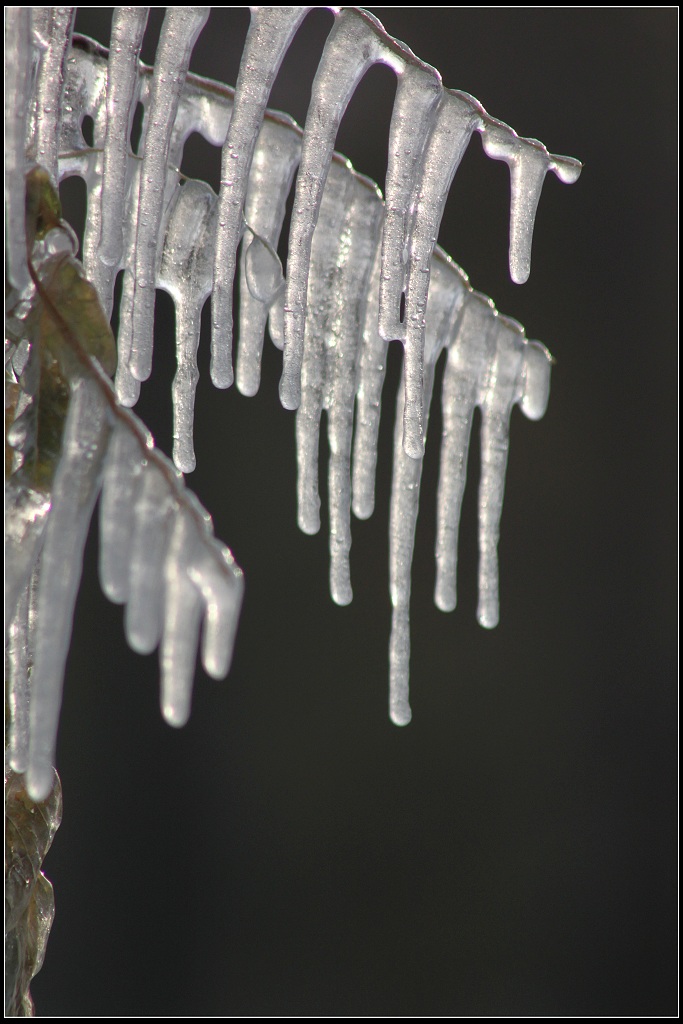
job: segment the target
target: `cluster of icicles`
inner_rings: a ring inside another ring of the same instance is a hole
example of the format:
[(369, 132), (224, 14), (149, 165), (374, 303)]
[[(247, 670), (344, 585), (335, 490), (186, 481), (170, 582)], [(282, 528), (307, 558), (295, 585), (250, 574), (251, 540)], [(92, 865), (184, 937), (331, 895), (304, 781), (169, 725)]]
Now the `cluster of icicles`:
[[(404, 385), (398, 396), (390, 532), (390, 587), (393, 615), (390, 655), (390, 714), (398, 725), (411, 720), (408, 698), (410, 576), (421, 469), (435, 366), (441, 350), (448, 350), (443, 390), (444, 430), (438, 500), (436, 605), (445, 610), (455, 608), (457, 536), (474, 406), (482, 410), (482, 467), (480, 494), (479, 622), (490, 628), (498, 621), (497, 545), (507, 457), (509, 416), (515, 403), (532, 419), (543, 415), (549, 394), (550, 358), (544, 346), (527, 340), (519, 323), (498, 314), (490, 300), (470, 289), (466, 275), (434, 244), (451, 182), (473, 132), (480, 132), (486, 154), (509, 165), (511, 177), (510, 271), (515, 281), (528, 278), (534, 214), (547, 171), (570, 183), (579, 176), (579, 161), (551, 155), (538, 141), (519, 137), (467, 94), (443, 88), (438, 73), (386, 33), (374, 16), (357, 8), (330, 8), (336, 16), (314, 82), (305, 131), (289, 118), (265, 109), (281, 61), (309, 7), (253, 8), (236, 90), (187, 73), (192, 48), (209, 15), (209, 8), (167, 8), (157, 52), (155, 73), (138, 61), (148, 8), (115, 8), (109, 52), (90, 40), (71, 40), (74, 8), (11, 8), (7, 21), (12, 97), (7, 116), (8, 188), (23, 191), (24, 151), (59, 179), (78, 173), (87, 183), (88, 211), (83, 248), (84, 268), (110, 314), (116, 274), (124, 269), (115, 388), (120, 404), (133, 407), (152, 364), (154, 293), (157, 287), (170, 293), (176, 305), (177, 372), (173, 386), (175, 466), (186, 473), (195, 467), (192, 431), (201, 309), (212, 296), (211, 378), (220, 389), (232, 384), (232, 295), (237, 251), (241, 243), (239, 330), (235, 380), (243, 395), (257, 393), (265, 329), (283, 353), (281, 404), (296, 411), (299, 526), (310, 534), (320, 529), (317, 457), (321, 412), (326, 409), (329, 444), (331, 592), (337, 604), (350, 602), (350, 512), (363, 519), (372, 514), (381, 394), (389, 340), (404, 345)], [(391, 66), (399, 80), (391, 123), (385, 197), (333, 150), (337, 128), (355, 87), (376, 61)], [(220, 195), (203, 182), (180, 180), (183, 144), (193, 131), (223, 150)], [(174, 542), (153, 565), (136, 566), (137, 552), (127, 553), (131, 569), (151, 592), (168, 570)], [(297, 175), (285, 281), (276, 252), (290, 189)], [(9, 249), (10, 274), (17, 287), (26, 282), (22, 242)], [(139, 158), (131, 153), (129, 135), (137, 103), (145, 108)], [(21, 237), (21, 203), (10, 202), (9, 238)], [(93, 119), (94, 145), (87, 146), (80, 126), (86, 114)], [(159, 638), (156, 626), (132, 644), (146, 650)], [(106, 592), (120, 600), (118, 585), (104, 579)], [(113, 493), (129, 486), (120, 474)]]

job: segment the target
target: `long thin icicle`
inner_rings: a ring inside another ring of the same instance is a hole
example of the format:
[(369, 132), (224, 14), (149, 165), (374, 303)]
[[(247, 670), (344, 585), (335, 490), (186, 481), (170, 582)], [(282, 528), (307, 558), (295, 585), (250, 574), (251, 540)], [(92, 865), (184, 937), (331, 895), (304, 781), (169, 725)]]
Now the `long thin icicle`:
[(368, 519), (374, 511), (375, 497), (375, 481), (382, 392), (386, 370), (388, 343), (378, 332), (378, 312), (381, 264), (381, 250), (377, 250), (370, 280), (359, 363), (356, 402), (356, 424), (354, 437), (352, 498), (354, 515), (360, 519)]
[(323, 403), (327, 413), (330, 454), (328, 477), (330, 520), (330, 590), (333, 601), (342, 606), (352, 600), (349, 559), (351, 543), (351, 456), (354, 403), (356, 387), (359, 345), (361, 341), (365, 309), (363, 286), (370, 272), (377, 247), (383, 210), (379, 192), (371, 181), (356, 176), (340, 241), (337, 278), (330, 287), (335, 299), (335, 307), (326, 337)]
[(193, 438), (195, 392), (199, 377), (197, 358), (200, 335), (202, 308), (212, 289), (212, 253), (216, 230), (216, 195), (208, 184), (191, 180), (175, 192), (169, 217), (157, 286), (166, 290), (173, 297), (176, 308), (176, 346), (177, 368), (172, 388), (174, 421), (173, 430), (173, 460), (183, 473), (194, 471), (196, 465)]
[(436, 566), (435, 604), (443, 611), (453, 611), (457, 602), (456, 584), (459, 524), (466, 479), (469, 446), (474, 408), (478, 404), (480, 385), (492, 357), (493, 345), (491, 334), (494, 324), (495, 310), (491, 301), (481, 294), (469, 292), (466, 297), (456, 332), (450, 344), (443, 382), (442, 403), (443, 428), (437, 501)]
[[(405, 389), (398, 388), (394, 433), (394, 455), (390, 515), (390, 593), (392, 605), (392, 623), (389, 650), (390, 675), (389, 710), (393, 723), (404, 726), (412, 719), (409, 697), (410, 624), (409, 615), (412, 565), (423, 461), (409, 457), (404, 451), (402, 421)], [(447, 260), (434, 260), (432, 292), (425, 332), (425, 356), (424, 423), (428, 424), (436, 363), (441, 352), (451, 338), (453, 325), (463, 301), (463, 288), (454, 265)]]
[(325, 363), (325, 346), (334, 310), (334, 284), (337, 280), (343, 224), (353, 185), (352, 177), (340, 163), (331, 170), (323, 198), (319, 221), (320, 230), (314, 236), (311, 257), (311, 273), (309, 278), (310, 312), (306, 325), (306, 343), (301, 378), (302, 400), (296, 416), (297, 464), (298, 468), (297, 495), (298, 525), (305, 533), (316, 534), (320, 528), (320, 509), (318, 463), (320, 420), (323, 402)]

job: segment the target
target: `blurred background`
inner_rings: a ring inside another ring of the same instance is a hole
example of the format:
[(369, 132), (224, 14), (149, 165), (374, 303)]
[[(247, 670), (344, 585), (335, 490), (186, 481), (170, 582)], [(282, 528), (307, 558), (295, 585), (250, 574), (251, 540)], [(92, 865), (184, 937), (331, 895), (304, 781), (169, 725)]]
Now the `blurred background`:
[[(473, 93), (493, 116), (586, 164), (579, 182), (569, 189), (550, 175), (539, 206), (530, 282), (519, 288), (507, 276), (509, 170), (485, 157), (475, 135), (448, 201), (439, 241), (501, 311), (518, 320), (555, 355), (549, 410), (539, 424), (514, 411), (500, 549), (502, 622), (492, 633), (476, 626), (476, 498), (479, 450), (476, 423), (460, 539), (458, 610), (446, 616), (433, 606), (435, 510), (440, 413), (434, 402), (413, 571), (411, 686), (413, 724), (400, 730), (388, 721), (388, 515), (393, 407), (401, 356), (391, 351), (382, 425), (377, 510), (369, 522), (353, 521), (353, 604), (338, 609), (328, 596), (326, 442), (321, 466), (323, 530), (307, 538), (296, 527), (294, 421), (276, 397), (281, 355), (268, 344), (260, 393), (253, 399), (212, 389), (208, 376), (208, 331), (202, 339), (196, 425), (197, 471), (187, 478), (246, 574), (246, 592), (233, 669), (225, 683), (212, 682), (198, 668), (191, 722), (178, 733), (160, 720), (157, 657), (140, 658), (125, 646), (121, 610), (103, 598), (96, 575), (97, 526), (89, 542), (65, 687), (58, 753), (65, 815), (44, 869), (56, 888), (56, 917), (43, 969), (31, 988), (42, 1016), (349, 1016), (676, 1015), (676, 367), (676, 8), (371, 8), (388, 29), (441, 72), (445, 85)], [(341, 126), (337, 147), (383, 187), (394, 74), (379, 66), (362, 83)], [(319, 7), (307, 17), (278, 77), (270, 104), (304, 122), (314, 72), (333, 17)], [(172, 303), (159, 293), (154, 370), (136, 409), (167, 454), (171, 448)], [(196, 45), (190, 70), (234, 85), (248, 22), (248, 9), (216, 8)], [(188, 148), (182, 170), (218, 185), (220, 153), (199, 139)], [(76, 29), (109, 44), (111, 8), (82, 8)], [(164, 9), (154, 8), (142, 57), (152, 62)], [(64, 184), (65, 200), (77, 223), (83, 185), (75, 179)]]

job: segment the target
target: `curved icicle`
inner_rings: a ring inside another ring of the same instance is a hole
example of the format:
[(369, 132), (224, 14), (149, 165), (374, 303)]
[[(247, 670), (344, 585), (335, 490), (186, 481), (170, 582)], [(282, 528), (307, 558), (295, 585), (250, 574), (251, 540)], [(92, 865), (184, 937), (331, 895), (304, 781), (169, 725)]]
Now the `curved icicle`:
[[(406, 100), (413, 95), (425, 114), (431, 110), (440, 88), (440, 78), (433, 69), (417, 60), (408, 48), (387, 36), (377, 18), (354, 7), (341, 10), (327, 40), (314, 81), (306, 123), (290, 233), (285, 306), (285, 343), (280, 395), (284, 408), (297, 409), (300, 399), (300, 375), (304, 343), (308, 273), (312, 239), (339, 124), (356, 86), (372, 65), (379, 62), (387, 64), (400, 76), (410, 67), (407, 86), (398, 90), (398, 108), (392, 122), (388, 206), (397, 210), (390, 229), (391, 238), (396, 238), (399, 227), (404, 230), (416, 161), (426, 138), (429, 122), (418, 119), (411, 127), (403, 124)], [(395, 149), (399, 142), (404, 146), (402, 154)], [(394, 266), (403, 257), (394, 257)]]
[(405, 287), (406, 257), (411, 226), (410, 221), (416, 185), (425, 153), (425, 149), (443, 91), (440, 77), (435, 69), (414, 60), (407, 61), (399, 73), (395, 101), (390, 125), (389, 146), (386, 180), (386, 209), (382, 243), (382, 272), (380, 286), (378, 323), (380, 334), (388, 341), (405, 339), (405, 324), (400, 321), (401, 296)]
[(504, 161), (509, 165), (511, 180), (510, 229), (509, 263), (512, 280), (519, 284), (527, 282), (530, 272), (532, 239), (536, 212), (546, 174), (550, 169), (565, 183), (576, 182), (581, 170), (581, 163), (571, 158), (552, 156), (543, 144), (534, 139), (520, 138), (514, 130), (505, 124), (487, 116), (482, 127), (482, 144), (487, 155), (493, 159)]
[(181, 94), (189, 66), (191, 53), (199, 34), (207, 21), (210, 9), (205, 7), (167, 8), (157, 52), (157, 64), (166, 68), (165, 75), (155, 74), (152, 80), (143, 146), (143, 155), (140, 176), (131, 318), (132, 335), (129, 362), (130, 373), (139, 381), (147, 380), (151, 371), (153, 339), (154, 293), (169, 151)]
[(211, 375), (213, 383), (220, 388), (230, 387), (233, 380), (232, 355), (232, 293), (237, 249), (242, 231), (242, 215), (253, 155), (269, 96), (283, 58), (297, 30), (311, 7), (252, 7), (250, 25), (241, 61), (235, 93), (233, 114), (222, 154), (221, 180), (218, 204), (218, 220), (220, 227), (216, 241), (214, 260), (214, 291), (212, 301), (212, 336)]
[(444, 90), (425, 152), (424, 164), (415, 185), (414, 201), (415, 209), (408, 260), (405, 309), (405, 398), (403, 428), (404, 452), (414, 458), (421, 458), (424, 451), (421, 398), (425, 317), (429, 289), (431, 260), (445, 204), (452, 181), (474, 131), (480, 122), (480, 113), (470, 105), (469, 98), (457, 92)]
[(43, 801), (52, 789), (55, 746), (65, 664), (69, 646), (75, 601), (80, 582), (84, 547), (95, 502), (99, 491), (102, 465), (107, 448), (110, 429), (106, 404), (96, 383), (89, 379), (80, 379), (74, 384), (64, 431), (62, 454), (54, 479), (52, 508), (49, 516), (42, 554), (36, 620), (35, 662), (31, 679), (30, 746), (28, 772), (28, 793), (35, 802)]

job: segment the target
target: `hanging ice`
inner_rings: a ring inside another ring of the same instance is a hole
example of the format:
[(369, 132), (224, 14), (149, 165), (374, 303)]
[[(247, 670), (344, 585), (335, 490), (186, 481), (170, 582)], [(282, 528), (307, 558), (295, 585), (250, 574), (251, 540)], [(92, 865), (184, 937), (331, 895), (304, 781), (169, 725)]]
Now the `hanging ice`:
[[(467, 277), (435, 244), (448, 191), (473, 131), (481, 132), (485, 153), (509, 164), (511, 176), (510, 270), (516, 282), (528, 276), (533, 221), (543, 180), (549, 169), (566, 182), (577, 179), (580, 163), (550, 154), (537, 140), (520, 138), (468, 94), (443, 88), (439, 75), (359, 8), (339, 8), (318, 69), (304, 132), (288, 117), (265, 111), (270, 90), (287, 48), (309, 8), (255, 8), (235, 90), (187, 73), (192, 47), (208, 16), (208, 8), (168, 8), (153, 72), (138, 61), (149, 8), (116, 8), (110, 52), (90, 41), (71, 38), (74, 8), (10, 9), (6, 28), (16, 50), (7, 111), (10, 278), (17, 288), (27, 286), (20, 194), (26, 152), (58, 178), (78, 173), (87, 183), (88, 215), (83, 246), (85, 271), (111, 312), (116, 275), (123, 270), (116, 391), (119, 401), (132, 407), (151, 368), (154, 289), (166, 289), (176, 305), (177, 372), (173, 387), (175, 463), (184, 472), (195, 468), (192, 431), (201, 310), (212, 295), (212, 379), (219, 388), (232, 383), (232, 286), (238, 247), (242, 239), (236, 380), (243, 395), (257, 393), (266, 325), (275, 344), (284, 349), (281, 402), (296, 413), (299, 525), (309, 534), (320, 529), (317, 455), (321, 416), (325, 413), (330, 453), (330, 589), (337, 604), (350, 602), (350, 509), (361, 519), (372, 515), (381, 397), (389, 341), (404, 347), (403, 386), (397, 402), (390, 535), (392, 630), (390, 650), (391, 716), (400, 725), (410, 719), (408, 696), (410, 575), (426, 429), (437, 357), (447, 349), (442, 399), (444, 429), (438, 497), (435, 602), (446, 611), (456, 603), (457, 536), (473, 410), (482, 409), (482, 467), (480, 497), (480, 623), (492, 627), (498, 619), (497, 547), (512, 404), (538, 419), (547, 403), (550, 363), (547, 351), (469, 287)], [(130, 644), (143, 652), (160, 645), (163, 712), (173, 724), (182, 724), (189, 711), (194, 651), (202, 618), (202, 659), (208, 673), (221, 677), (228, 669), (241, 594), (241, 575), (173, 470), (111, 397), (95, 448), (83, 504), (72, 508), (63, 483), (47, 518), (65, 528), (75, 562), (79, 560), (86, 521), (102, 477), (100, 574), (108, 597), (127, 605), (126, 628)], [(45, 787), (54, 739), (57, 681), (69, 641), (48, 639), (40, 620), (59, 591), (64, 625), (75, 594), (50, 566), (55, 526), (42, 533), (40, 509), (22, 517), (33, 547), (20, 541), (8, 550), (16, 565), (11, 647), (16, 764), (26, 762), (22, 647), (26, 635), (32, 565), (44, 542), (36, 647), (38, 691), (46, 694), (32, 726), (31, 776), (34, 793)], [(390, 130), (385, 200), (333, 150), (339, 122), (359, 81), (376, 61), (392, 67), (398, 79)], [(179, 170), (185, 141), (195, 131), (223, 151), (220, 194), (202, 182), (182, 181)], [(87, 382), (77, 388), (69, 422), (72, 447), (87, 424), (94, 438), (96, 393)], [(285, 280), (276, 251), (296, 168), (298, 172)], [(137, 102), (145, 109), (139, 155), (130, 150), (130, 127)], [(81, 127), (86, 114), (94, 122), (94, 147), (86, 144)], [(67, 446), (60, 473), (79, 475)], [(10, 501), (28, 507), (34, 496), (16, 493)]]

